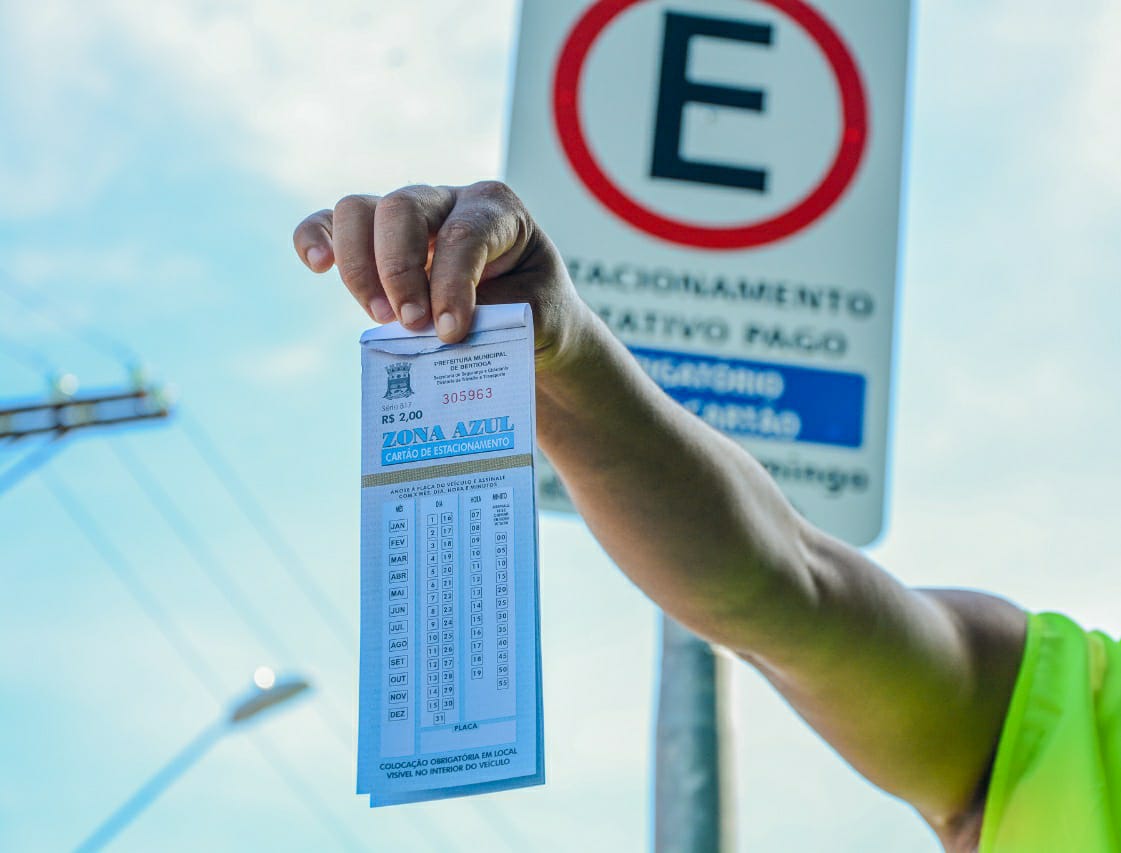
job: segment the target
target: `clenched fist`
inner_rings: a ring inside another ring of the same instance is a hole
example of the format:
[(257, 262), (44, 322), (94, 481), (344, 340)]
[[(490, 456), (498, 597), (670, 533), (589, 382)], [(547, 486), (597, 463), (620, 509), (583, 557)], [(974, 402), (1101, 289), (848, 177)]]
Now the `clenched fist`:
[(556, 249), (539, 228), (514, 192), (499, 182), (480, 182), (467, 187), (409, 186), (384, 195), (348, 195), (331, 210), (322, 210), (303, 220), (292, 235), (296, 251), (310, 269), (320, 274), (336, 266), (346, 287), (376, 322), (385, 323), (396, 319), (409, 329), (417, 330), (432, 322), (440, 338), (449, 344), (461, 340), (468, 333), (476, 304), (527, 302), (534, 308), (538, 369), (553, 367), (575, 339), (590, 315), (577, 295)]

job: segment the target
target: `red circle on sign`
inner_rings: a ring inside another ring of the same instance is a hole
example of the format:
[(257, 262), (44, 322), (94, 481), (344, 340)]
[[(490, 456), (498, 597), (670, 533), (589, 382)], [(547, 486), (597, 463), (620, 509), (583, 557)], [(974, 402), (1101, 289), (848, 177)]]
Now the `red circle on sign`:
[(837, 152), (824, 179), (796, 204), (770, 218), (734, 226), (706, 226), (669, 218), (635, 201), (613, 182), (597, 161), (588, 144), (580, 116), (579, 90), (583, 69), (595, 41), (618, 15), (644, 0), (599, 0), (577, 21), (560, 54), (554, 84), (554, 121), (565, 155), (586, 187), (613, 213), (642, 231), (669, 242), (703, 249), (743, 249), (773, 243), (806, 228), (829, 210), (840, 198), (854, 178), (865, 153), (868, 135), (867, 103), (863, 81), (852, 53), (832, 25), (803, 0), (757, 0), (789, 16), (810, 36), (824, 54), (838, 85), (842, 103), (842, 132)]

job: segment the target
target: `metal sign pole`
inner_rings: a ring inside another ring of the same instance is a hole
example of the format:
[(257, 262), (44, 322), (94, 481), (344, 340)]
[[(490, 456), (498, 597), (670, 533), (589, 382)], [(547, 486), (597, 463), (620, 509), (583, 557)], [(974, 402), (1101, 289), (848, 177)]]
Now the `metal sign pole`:
[(730, 779), (723, 719), (721, 663), (711, 646), (667, 617), (663, 616), (661, 669), (656, 732), (655, 804), (655, 853), (721, 853), (732, 849), (734, 840), (733, 823), (734, 808), (724, 808), (732, 799), (724, 781)]

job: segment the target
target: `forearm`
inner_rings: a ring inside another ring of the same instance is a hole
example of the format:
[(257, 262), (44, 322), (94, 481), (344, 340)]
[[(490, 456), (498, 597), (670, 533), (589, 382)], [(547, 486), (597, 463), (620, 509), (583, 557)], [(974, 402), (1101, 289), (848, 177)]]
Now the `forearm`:
[(667, 612), (703, 636), (734, 648), (754, 648), (794, 615), (809, 616), (814, 594), (801, 545), (805, 526), (764, 471), (748, 454), (666, 397), (599, 320), (586, 315), (563, 366), (550, 371), (538, 381), (538, 433), (541, 446), (556, 467), (588, 525), (623, 571)]
[(663, 609), (702, 636), (728, 647), (755, 663), (801, 714), (855, 766), (876, 783), (914, 803), (933, 822), (966, 806), (991, 754), (1016, 663), (996, 667), (1000, 682), (979, 682), (973, 667), (1015, 651), (1016, 609), (987, 599), (982, 606), (996, 615), (999, 642), (979, 642), (961, 631), (949, 608), (931, 596), (907, 588), (860, 553), (812, 527), (793, 511), (765, 470), (744, 451), (668, 399), (600, 322), (585, 322), (570, 359), (538, 379), (538, 433), (541, 446), (557, 468), (587, 524), (622, 570)]

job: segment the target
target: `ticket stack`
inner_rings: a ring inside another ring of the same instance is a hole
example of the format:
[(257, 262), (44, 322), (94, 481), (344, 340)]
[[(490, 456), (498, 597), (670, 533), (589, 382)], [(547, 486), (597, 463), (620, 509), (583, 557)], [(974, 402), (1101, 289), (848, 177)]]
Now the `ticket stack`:
[(535, 440), (533, 325), (529, 305), (479, 306), (471, 332), (461, 344), (444, 345), (431, 329), (418, 335), (394, 323), (367, 331), (362, 338), (361, 632), (357, 790), (377, 806), (474, 794), (544, 783), (544, 764), (538, 587), (538, 540), (533, 471)]

